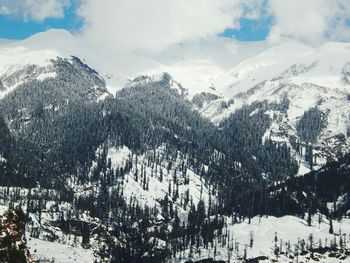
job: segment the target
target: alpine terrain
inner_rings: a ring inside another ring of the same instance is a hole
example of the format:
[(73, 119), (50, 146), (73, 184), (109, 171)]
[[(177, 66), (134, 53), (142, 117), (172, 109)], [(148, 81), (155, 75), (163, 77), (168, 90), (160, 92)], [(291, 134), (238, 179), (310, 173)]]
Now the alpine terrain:
[[(263, 46), (249, 52), (249, 59), (237, 58), (225, 40), (202, 43), (203, 49), (195, 52), (196, 46), (183, 47), (175, 45), (167, 55), (137, 54), (127, 58), (136, 65), (132, 72), (117, 68), (85, 49), (76, 37), (62, 30), (50, 30), (24, 40), (0, 43), (0, 215), (0, 262), (257, 262), (350, 262), (350, 43), (328, 43), (316, 48), (289, 41), (265, 50)], [(210, 63), (209, 53), (226, 58), (216, 65)], [(178, 53), (187, 54), (181, 61), (173, 61)]]

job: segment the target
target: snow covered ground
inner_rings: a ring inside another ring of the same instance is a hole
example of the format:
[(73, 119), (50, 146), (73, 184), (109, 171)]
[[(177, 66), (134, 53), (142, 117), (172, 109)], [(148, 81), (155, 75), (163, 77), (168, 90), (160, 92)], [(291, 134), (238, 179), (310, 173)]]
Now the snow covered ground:
[[(57, 263), (91, 263), (95, 261), (95, 257), (92, 250), (82, 248), (78, 243), (73, 246), (71, 245), (62, 244), (55, 242), (51, 242), (36, 238), (32, 238), (29, 233), (26, 233), (27, 241), (27, 245), (33, 259), (36, 260), (48, 260), (49, 263), (52, 260)], [(0, 205), (0, 217), (10, 208), (7, 205)]]
[[(195, 260), (206, 258), (213, 258), (217, 260), (224, 260), (230, 262), (242, 262), (242, 258), (266, 257), (270, 259), (260, 262), (272, 262), (276, 257), (274, 250), (276, 246), (284, 253), (278, 256), (278, 262), (296, 262), (296, 257), (301, 262), (316, 262), (306, 250), (315, 249), (322, 247), (341, 246), (350, 250), (350, 219), (346, 218), (341, 221), (333, 220), (333, 228), (334, 234), (329, 234), (330, 222), (324, 215), (317, 214), (312, 217), (311, 226), (308, 226), (307, 220), (292, 216), (286, 216), (279, 218), (271, 216), (256, 217), (252, 218), (250, 223), (246, 220), (233, 224), (234, 217), (224, 217), (225, 223), (222, 232), (225, 237), (216, 239), (206, 248), (201, 244), (198, 249), (194, 246), (190, 249), (177, 253), (177, 259), (172, 262), (184, 262), (190, 259)], [(51, 221), (57, 220), (60, 212), (49, 212), (56, 202), (49, 201), (42, 213), (42, 220), (41, 224), (50, 229), (59, 237), (59, 243), (46, 241), (41, 233), (40, 239), (30, 237), (28, 231), (26, 235), (30, 252), (35, 260), (45, 259), (49, 260), (54, 259), (57, 263), (79, 262), (86, 263), (95, 261), (94, 249), (85, 249), (80, 246), (81, 236), (74, 243), (74, 236), (65, 235), (56, 227), (46, 225)], [(157, 202), (156, 197), (167, 191), (168, 182), (166, 173), (164, 173), (163, 184), (155, 178), (154, 185), (155, 189), (151, 188), (147, 191), (140, 186), (141, 182), (136, 182), (131, 176), (123, 187), (127, 197), (133, 194), (139, 194), (140, 202), (144, 196), (146, 202)], [(113, 166), (117, 167), (124, 164), (130, 155), (130, 149), (123, 147), (118, 149), (112, 148), (108, 151)], [(182, 186), (190, 188), (190, 194), (194, 201), (199, 197), (201, 187), (199, 178), (192, 174), (189, 186)], [(338, 263), (340, 259), (332, 257), (332, 253), (328, 251), (324, 253), (314, 253), (320, 262), (331, 263)], [(9, 197), (16, 193), (24, 197), (28, 194), (26, 189), (9, 188)], [(4, 213), (9, 207), (5, 205), (0, 205), (0, 214)], [(37, 215), (31, 214), (34, 225), (38, 225)], [(65, 211), (64, 207), (70, 205), (62, 202), (58, 211)], [(140, 166), (143, 162), (142, 156), (138, 156)], [(204, 187), (202, 196), (208, 198)], [(294, 257), (293, 260), (286, 258), (290, 256)], [(346, 259), (340, 262), (347, 262), (350, 258)], [(6, 192), (6, 187), (1, 190)], [(156, 151), (162, 151), (162, 147)], [(81, 215), (82, 219), (87, 215)], [(86, 219), (92, 221), (91, 217)]]
[[(350, 219), (343, 219), (341, 222), (333, 221), (334, 234), (329, 234), (329, 221), (322, 215), (313, 215), (312, 225), (309, 227), (307, 221), (293, 216), (285, 216), (280, 218), (272, 217), (254, 217), (249, 224), (247, 219), (243, 223), (232, 224), (232, 218), (226, 218), (226, 225), (222, 232), (227, 234), (229, 241), (225, 245), (222, 240), (214, 240), (216, 245), (212, 247), (209, 244), (209, 249), (200, 248), (198, 251), (194, 247), (191, 253), (189, 249), (179, 254), (178, 260), (182, 262), (190, 259), (195, 260), (206, 258), (213, 258), (216, 260), (222, 260), (230, 262), (240, 262), (243, 257), (249, 258), (266, 257), (270, 259), (268, 260), (259, 262), (271, 262), (277, 257), (274, 253), (275, 245), (285, 254), (278, 256), (277, 262), (296, 262), (297, 254), (299, 262), (317, 262), (310, 259), (310, 254), (302, 253), (303, 250), (314, 249), (321, 247), (328, 247), (335, 243), (339, 246), (342, 241), (345, 248), (350, 248)], [(332, 262), (339, 262), (339, 259), (330, 257), (328, 252), (323, 255), (318, 255), (321, 262), (331, 263)], [(349, 258), (342, 262), (350, 262)], [(293, 255), (294, 259), (288, 258)]]
[(78, 245), (74, 247), (69, 245), (66, 245), (58, 243), (46, 241), (40, 239), (34, 238), (28, 238), (28, 247), (32, 256), (34, 260), (52, 260), (58, 263), (93, 263), (95, 259), (92, 250), (82, 248)]
[[(169, 199), (174, 198), (176, 189), (180, 198), (174, 199), (175, 204), (178, 208), (180, 214), (184, 220), (189, 209), (190, 202), (186, 206), (184, 211), (184, 201), (188, 193), (189, 201), (192, 201), (196, 206), (200, 200), (203, 200), (207, 206), (209, 202), (209, 190), (199, 175), (188, 169), (185, 175), (180, 172), (175, 170), (180, 167), (182, 162), (186, 162), (186, 157), (179, 152), (177, 161), (171, 164), (172, 168), (168, 169), (169, 165), (168, 161), (164, 160), (164, 150), (165, 144), (154, 151), (147, 152), (143, 155), (133, 157), (133, 163), (136, 164), (137, 157), (137, 166), (133, 167), (131, 171), (127, 174), (123, 180), (124, 197), (127, 202), (134, 199), (138, 201), (142, 205), (146, 205), (150, 207), (160, 206), (159, 201), (163, 200), (168, 195)], [(125, 146), (118, 149), (114, 148), (108, 149), (108, 156), (111, 160), (112, 168), (115, 169), (122, 167), (131, 155), (131, 151)], [(158, 167), (154, 170), (153, 163), (149, 164), (147, 163), (148, 156), (158, 156)], [(135, 176), (137, 168), (139, 175), (137, 181)], [(174, 184), (174, 176), (176, 176), (177, 185)], [(145, 189), (145, 178), (147, 186)], [(143, 170), (144, 175), (140, 174)]]
[(0, 216), (4, 215), (4, 214), (8, 209), (8, 207), (4, 205), (0, 205)]

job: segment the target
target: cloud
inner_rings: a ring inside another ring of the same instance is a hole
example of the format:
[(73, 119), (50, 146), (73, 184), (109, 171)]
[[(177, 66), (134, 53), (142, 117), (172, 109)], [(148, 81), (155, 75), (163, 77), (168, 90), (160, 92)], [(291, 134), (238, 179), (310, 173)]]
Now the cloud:
[(350, 4), (348, 0), (221, 0), (0, 0), (0, 14), (14, 17), (27, 21), (42, 21), (48, 18), (64, 18), (64, 10), (73, 3), (78, 5), (77, 15), (83, 18), (84, 24), (80, 34), (89, 42), (104, 49), (135, 50), (162, 50), (172, 44), (216, 36), (228, 28), (240, 30), (240, 18), (243, 18), (259, 22), (274, 21), (269, 27), (268, 40), (272, 43), (277, 43), (287, 40), (292, 40), (315, 45), (321, 44), (328, 41), (350, 41)]
[(349, 0), (243, 0), (120, 0), (83, 0), (78, 12), (85, 22), (82, 32), (84, 37), (92, 42), (101, 43), (106, 47), (136, 50), (134, 49), (155, 50), (163, 49), (172, 44), (185, 41), (215, 36), (228, 28), (237, 29), (241, 28), (239, 22), (241, 18), (253, 20), (263, 23), (267, 21), (273, 21), (270, 27), (267, 38), (271, 44), (292, 40), (314, 45), (318, 45), (328, 41), (350, 41), (350, 27), (346, 24), (350, 17), (350, 7)]
[(284, 39), (290, 39), (310, 44), (320, 44), (327, 41), (350, 41), (350, 27), (345, 23), (350, 17), (350, 5), (349, 0), (292, 0), (269, 0), (268, 5), (269, 14), (275, 19), (269, 35), (269, 40), (272, 42), (279, 42)]
[(133, 0), (105, 0), (101, 1), (91, 0), (84, 0), (78, 12), (85, 19), (85, 25), (83, 29), (84, 36), (91, 41), (102, 41), (105, 46), (111, 46), (134, 49), (142, 49), (153, 50), (162, 49), (171, 44), (192, 39), (196, 39), (214, 36), (218, 34), (228, 27), (235, 28), (239, 28), (239, 19), (242, 14), (241, 0)]
[(14, 17), (22, 19), (25, 21), (33, 20), (36, 21), (43, 21), (47, 18), (64, 18), (64, 9), (70, 5), (70, 0), (0, 0), (0, 14)]
[(254, 20), (260, 20), (266, 16), (267, 12), (267, 6), (268, 0), (243, 0), (242, 3), (244, 10), (244, 18)]

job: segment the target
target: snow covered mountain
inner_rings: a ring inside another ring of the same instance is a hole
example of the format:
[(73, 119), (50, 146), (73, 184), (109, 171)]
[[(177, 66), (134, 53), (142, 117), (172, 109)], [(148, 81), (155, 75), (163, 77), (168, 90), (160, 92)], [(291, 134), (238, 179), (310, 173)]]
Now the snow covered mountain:
[[(272, 103), (288, 101), (287, 112), (283, 112), (272, 108), (265, 112), (274, 120), (264, 137), (270, 137), (274, 140), (290, 142), (296, 138), (305, 144), (310, 143), (314, 144), (317, 157), (316, 163), (320, 165), (324, 164), (328, 158), (336, 158), (336, 156), (349, 150), (350, 109), (349, 104), (350, 100), (349, 65), (350, 44), (344, 43), (328, 43), (317, 49), (294, 43), (287, 43), (272, 48), (255, 57), (244, 61), (226, 73), (219, 76), (214, 80), (214, 86), (223, 97), (211, 101), (200, 109), (203, 115), (211, 119), (214, 123), (218, 123), (244, 105), (248, 105), (257, 101), (265, 101)], [(318, 117), (314, 115), (315, 121), (307, 120), (308, 129), (318, 129), (315, 138), (307, 140), (301, 130), (301, 124), (307, 117), (309, 111), (316, 108), (320, 113)], [(222, 104), (231, 100), (230, 106), (222, 108)]]
[[(50, 30), (45, 32), (37, 34), (27, 39), (20, 41), (5, 42), (0, 45), (0, 76), (1, 80), (0, 87), (0, 98), (2, 98), (11, 92), (18, 86), (28, 81), (37, 80), (42, 81), (48, 78), (54, 78), (57, 74), (52, 62), (58, 58), (66, 59), (70, 60), (72, 56), (79, 58), (86, 63), (88, 62), (89, 66), (93, 65), (94, 69), (99, 69), (103, 68), (103, 63), (91, 52), (87, 50), (81, 40), (64, 30)], [(115, 93), (114, 89), (108, 86), (109, 90)]]
[[(35, 260), (55, 258), (59, 261), (75, 262), (80, 254), (88, 262), (192, 262), (196, 260), (246, 262), (272, 262), (278, 257), (302, 260), (332, 262), (332, 257), (348, 259), (348, 249), (343, 234), (349, 234), (349, 221), (333, 222), (334, 218), (347, 218), (350, 205), (348, 178), (350, 139), (350, 73), (349, 44), (330, 43), (316, 49), (295, 43), (288, 43), (274, 47), (258, 55), (264, 48), (264, 42), (241, 53), (245, 45), (219, 39), (176, 45), (161, 53), (124, 53), (106, 54), (102, 51), (92, 52), (81, 38), (60, 30), (52, 30), (19, 42), (1, 43), (0, 48), (0, 199), (14, 214), (26, 211), (27, 221), (17, 238), (29, 237), (28, 247)], [(67, 248), (67, 255), (57, 252)], [(13, 211), (13, 203), (21, 205)], [(315, 238), (320, 240), (316, 248)]]
[(222, 74), (245, 58), (258, 54), (266, 48), (266, 44), (262, 43), (256, 44), (244, 44), (221, 38), (210, 40), (205, 39), (195, 42), (182, 43), (169, 47), (166, 51), (149, 53), (141, 52), (133, 52), (126, 50), (114, 50), (112, 54), (87, 42), (82, 36), (75, 36), (64, 30), (51, 29), (45, 32), (39, 33), (25, 40), (0, 43), (0, 75), (6, 71), (32, 64), (44, 66), (57, 57), (66, 58), (73, 56), (79, 57), (82, 61), (97, 71), (105, 79), (109, 92), (114, 95), (116, 91), (122, 89), (127, 82), (140, 75), (155, 75), (164, 72), (168, 72), (189, 91), (189, 95), (192, 96), (203, 91), (211, 91), (212, 81), (216, 76)]
[(280, 74), (287, 68), (296, 63), (299, 57), (301, 57), (313, 51), (313, 49), (304, 45), (296, 43), (287, 43), (273, 47), (252, 58), (248, 58), (232, 69), (217, 77), (214, 81), (214, 86), (218, 88), (222, 92), (224, 96), (231, 97), (241, 92), (247, 91), (247, 90), (265, 80), (271, 79), (276, 77), (276, 74)]

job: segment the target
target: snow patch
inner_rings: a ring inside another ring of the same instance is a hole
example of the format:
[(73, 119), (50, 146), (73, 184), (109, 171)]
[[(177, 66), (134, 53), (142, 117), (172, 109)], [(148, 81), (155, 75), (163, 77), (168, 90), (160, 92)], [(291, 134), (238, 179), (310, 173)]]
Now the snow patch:
[(57, 74), (56, 72), (45, 72), (41, 74), (36, 78), (40, 81), (42, 81), (48, 78), (54, 78), (58, 75)]
[(2, 163), (6, 163), (7, 160), (0, 154), (0, 165)]
[(93, 254), (92, 250), (84, 249), (78, 245), (75, 247), (63, 244), (46, 241), (35, 238), (28, 238), (28, 247), (32, 256), (34, 260), (42, 261), (46, 260), (51, 261), (62, 263), (74, 263), (78, 262), (85, 263), (91, 263), (95, 262), (95, 258)]
[(128, 147), (124, 146), (120, 148), (111, 147), (113, 148), (108, 149), (107, 158), (110, 159), (111, 159), (111, 166), (113, 169), (117, 169), (124, 166), (127, 160), (128, 160), (132, 153)]

